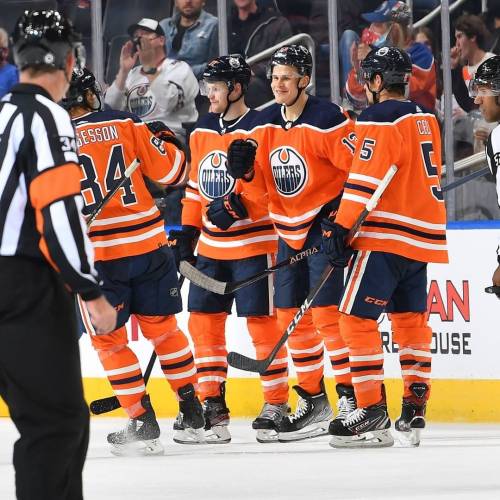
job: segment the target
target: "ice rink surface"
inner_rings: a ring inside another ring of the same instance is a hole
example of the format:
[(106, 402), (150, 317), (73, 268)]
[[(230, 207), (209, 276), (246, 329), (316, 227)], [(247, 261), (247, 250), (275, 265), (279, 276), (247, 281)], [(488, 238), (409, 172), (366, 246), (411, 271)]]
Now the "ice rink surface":
[[(181, 500), (209, 500), (346, 499), (411, 499), (500, 499), (500, 425), (452, 425), (430, 424), (419, 448), (390, 448), (375, 450), (335, 450), (328, 446), (328, 436), (297, 443), (258, 444), (248, 420), (232, 420), (231, 425), (233, 440), (227, 445), (185, 446), (172, 442), (172, 420), (166, 419), (160, 422), (165, 455), (158, 457), (115, 457), (110, 454), (106, 441), (107, 433), (122, 428), (125, 419), (92, 419), (92, 431), (84, 478), (86, 500)], [(0, 500), (14, 500), (14, 475), (11, 458), (12, 445), (18, 434), (9, 419), (0, 418)]]

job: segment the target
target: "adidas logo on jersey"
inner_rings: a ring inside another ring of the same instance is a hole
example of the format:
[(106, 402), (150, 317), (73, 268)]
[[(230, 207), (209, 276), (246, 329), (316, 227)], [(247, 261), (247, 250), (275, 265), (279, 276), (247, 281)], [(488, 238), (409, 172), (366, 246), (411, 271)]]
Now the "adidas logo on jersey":
[(284, 196), (292, 197), (300, 193), (306, 184), (308, 176), (308, 171), (307, 166), (302, 156), (293, 148), (289, 146), (280, 147), (272, 151), (270, 155), (270, 162), (273, 176), (278, 192)]

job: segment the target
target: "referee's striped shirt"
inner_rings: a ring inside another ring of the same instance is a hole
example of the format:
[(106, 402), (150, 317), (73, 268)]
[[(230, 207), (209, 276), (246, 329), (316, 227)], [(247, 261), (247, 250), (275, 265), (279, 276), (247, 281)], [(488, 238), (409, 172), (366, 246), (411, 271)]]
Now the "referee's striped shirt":
[(0, 102), (0, 256), (45, 259), (61, 273), (63, 279), (73, 292), (80, 294), (84, 300), (91, 300), (101, 295), (98, 285), (98, 276), (93, 263), (93, 250), (86, 233), (86, 226), (81, 213), (83, 202), (80, 192), (80, 180), (81, 174), (77, 155), (74, 129), (69, 116), (65, 110), (55, 103), (43, 88), (30, 84), (17, 84)]

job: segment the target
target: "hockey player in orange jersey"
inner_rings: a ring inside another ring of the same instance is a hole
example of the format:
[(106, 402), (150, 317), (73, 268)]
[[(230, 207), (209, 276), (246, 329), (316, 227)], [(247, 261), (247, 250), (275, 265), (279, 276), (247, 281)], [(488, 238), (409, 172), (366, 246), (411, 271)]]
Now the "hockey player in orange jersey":
[[(336, 209), (352, 158), (354, 147), (353, 124), (341, 108), (334, 104), (307, 94), (305, 90), (310, 81), (312, 69), (312, 57), (307, 49), (299, 45), (281, 47), (271, 58), (269, 73), (276, 103), (260, 113), (258, 123), (249, 134), (258, 144), (254, 166), (251, 154), (254, 149), (251, 140), (232, 142), (228, 152), (228, 168), (234, 178), (242, 178), (244, 201), (267, 194), (269, 212), (279, 237), (277, 257), (280, 261), (304, 249), (321, 244), (320, 219)], [(323, 385), (323, 355), (325, 345), (335, 374), (339, 399), (339, 419), (355, 407), (347, 349), (339, 334), (337, 305), (343, 283), (343, 272), (334, 273), (320, 291), (311, 309), (294, 330), (288, 341), (299, 382), (295, 388), (300, 397), (295, 413), (283, 419), (279, 425), (279, 441), (299, 440), (325, 434), (333, 414)], [(285, 330), (312, 287), (316, 284), (328, 261), (324, 253), (316, 253), (308, 258), (277, 272), (275, 283), (275, 302), (280, 330)]]
[(131, 314), (135, 314), (143, 335), (151, 341), (160, 361), (165, 377), (178, 396), (181, 414), (187, 430), (173, 438), (180, 442), (202, 439), (203, 418), (201, 405), (195, 394), (196, 370), (192, 353), (187, 338), (177, 326), (175, 316), (182, 308), (174, 259), (168, 247), (162, 218), (144, 184), (143, 174), (162, 184), (177, 184), (183, 180), (185, 173), (185, 156), (173, 134), (165, 132), (164, 139), (156, 137), (135, 115), (119, 111), (100, 111), (100, 93), (93, 74), (86, 69), (74, 72), (69, 91), (63, 104), (70, 112), (75, 125), (82, 172), (81, 188), (85, 203), (84, 214), (89, 215), (94, 208), (122, 177), (126, 166), (136, 158), (140, 159), (140, 166), (104, 208), (89, 229), (89, 235), (94, 247), (96, 264), (103, 279), (102, 289), (108, 299), (118, 312), (117, 329), (108, 335), (96, 336), (88, 319), (88, 311), (79, 300), (81, 318), (117, 397), (130, 419), (125, 430), (109, 434), (107, 439), (116, 455), (136, 451), (143, 454), (156, 454), (164, 452), (158, 439), (160, 432), (136, 355), (128, 346), (125, 325)]
[[(170, 232), (170, 240), (180, 259), (196, 262), (196, 267), (204, 273), (218, 280), (242, 280), (259, 272), (270, 266), (276, 249), (277, 236), (268, 214), (266, 197), (246, 204), (241, 194), (241, 181), (236, 181), (226, 171), (226, 151), (230, 142), (249, 129), (258, 113), (246, 107), (244, 97), (251, 75), (250, 68), (242, 56), (235, 54), (219, 57), (209, 62), (204, 72), (200, 85), (202, 93), (210, 99), (210, 112), (199, 121), (190, 138), (191, 160), (190, 176), (183, 203), (182, 230)], [(234, 302), (238, 316), (244, 317), (259, 359), (266, 357), (275, 345), (281, 334), (277, 324), (272, 301), (272, 276), (229, 295), (221, 296), (191, 284), (189, 294), (188, 308), (190, 312), (189, 329), (194, 343), (200, 396), (203, 401), (205, 413), (207, 442), (228, 443), (231, 438), (228, 427), (229, 413), (225, 400), (225, 384), (227, 373), (225, 322)], [(261, 442), (276, 440), (276, 425), (289, 410), (288, 403), (287, 350), (283, 347), (267, 372), (260, 377), (265, 402), (261, 412), (252, 425), (257, 432), (257, 440)], [(197, 258), (192, 253), (199, 235)]]
[[(402, 412), (395, 425), (408, 445), (419, 445), (419, 432), (425, 425), (425, 407), (430, 393), (431, 347), (432, 332), (427, 323), (426, 306), (427, 262), (448, 262), (446, 239), (446, 210), (440, 186), (441, 162), (440, 132), (435, 116), (404, 97), (412, 69), (410, 57), (401, 48), (383, 47), (370, 52), (362, 64), (366, 95), (371, 105), (360, 115), (356, 123), (357, 147), (335, 222), (324, 220), (323, 225), (323, 247), (334, 266), (344, 267), (349, 263), (349, 270), (339, 309), (342, 315), (340, 321), (342, 335), (348, 345), (354, 386), (358, 408), (342, 422), (332, 422), (329, 430), (332, 435), (331, 445), (335, 447), (380, 447), (393, 445), (383, 383), (383, 350), (376, 319), (387, 310), (392, 324), (393, 339), (399, 346), (399, 355), (404, 385)], [(391, 164), (399, 168), (375, 210), (370, 213), (350, 247), (346, 246), (345, 237)]]

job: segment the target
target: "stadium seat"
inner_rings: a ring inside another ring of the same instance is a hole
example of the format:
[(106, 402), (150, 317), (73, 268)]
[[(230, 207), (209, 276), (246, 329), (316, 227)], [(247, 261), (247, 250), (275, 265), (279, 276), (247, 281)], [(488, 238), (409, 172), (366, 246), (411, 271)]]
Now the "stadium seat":
[(111, 84), (116, 76), (119, 69), (119, 62), (121, 49), (125, 42), (129, 39), (128, 35), (117, 35), (112, 38), (108, 45), (107, 54), (107, 59), (104, 78), (106, 83)]

